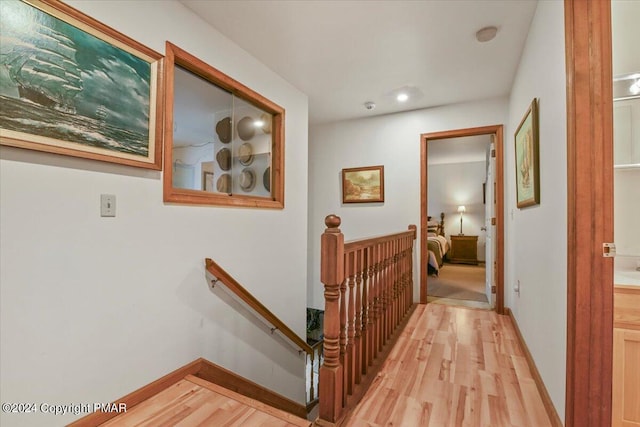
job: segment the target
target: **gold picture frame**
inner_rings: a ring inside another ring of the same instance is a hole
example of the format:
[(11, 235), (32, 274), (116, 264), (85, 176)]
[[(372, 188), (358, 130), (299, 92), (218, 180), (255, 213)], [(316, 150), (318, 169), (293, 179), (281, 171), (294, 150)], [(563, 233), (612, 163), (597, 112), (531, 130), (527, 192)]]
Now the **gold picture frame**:
[(540, 204), (540, 188), (539, 141), (538, 100), (534, 98), (519, 125), (515, 133), (516, 193), (517, 207), (521, 208)]
[(0, 65), (6, 69), (0, 80), (0, 144), (10, 146), (158, 170), (162, 169), (162, 111), (163, 89), (161, 68), (163, 56), (158, 53), (58, 0), (15, 0), (0, 2), (0, 43), (3, 47)]
[(384, 166), (374, 166), (342, 169), (342, 187), (343, 203), (367, 203), (384, 202)]

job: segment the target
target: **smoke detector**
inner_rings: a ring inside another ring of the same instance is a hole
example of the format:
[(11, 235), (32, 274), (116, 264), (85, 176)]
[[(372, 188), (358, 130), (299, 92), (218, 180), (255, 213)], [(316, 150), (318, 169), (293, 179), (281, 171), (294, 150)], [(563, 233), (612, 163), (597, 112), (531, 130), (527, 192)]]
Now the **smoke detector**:
[(476, 32), (476, 39), (480, 42), (486, 42), (490, 41), (494, 39), (496, 35), (498, 30), (497, 27), (493, 26), (488, 26), (481, 29)]
[(368, 110), (372, 110), (375, 109), (376, 105), (374, 102), (369, 101), (364, 103), (364, 107)]

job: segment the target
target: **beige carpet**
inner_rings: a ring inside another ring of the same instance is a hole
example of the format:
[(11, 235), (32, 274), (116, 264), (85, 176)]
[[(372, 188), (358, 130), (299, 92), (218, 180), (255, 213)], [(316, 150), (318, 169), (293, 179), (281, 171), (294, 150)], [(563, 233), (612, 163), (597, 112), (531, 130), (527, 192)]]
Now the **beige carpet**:
[(435, 296), (445, 298), (459, 299), (483, 302), (488, 302), (485, 293), (485, 267), (459, 264), (445, 264), (440, 270), (439, 277), (429, 276), (427, 280), (428, 285), (427, 292), (428, 296)]

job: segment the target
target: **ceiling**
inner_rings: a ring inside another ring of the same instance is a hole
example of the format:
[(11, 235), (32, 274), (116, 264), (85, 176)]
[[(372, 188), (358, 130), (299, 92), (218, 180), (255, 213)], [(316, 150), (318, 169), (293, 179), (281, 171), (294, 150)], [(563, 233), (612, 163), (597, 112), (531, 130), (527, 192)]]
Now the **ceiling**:
[[(457, 103), (508, 95), (536, 6), (536, 0), (455, 0), (396, 1), (256, 0), (180, 0), (184, 5), (308, 96), (310, 124), (315, 124)], [(499, 32), (494, 40), (484, 43), (476, 41), (475, 32), (486, 26), (496, 26)], [(400, 91), (408, 92), (411, 98), (403, 104), (394, 99)], [(370, 100), (377, 105), (373, 110), (367, 110), (363, 104)]]

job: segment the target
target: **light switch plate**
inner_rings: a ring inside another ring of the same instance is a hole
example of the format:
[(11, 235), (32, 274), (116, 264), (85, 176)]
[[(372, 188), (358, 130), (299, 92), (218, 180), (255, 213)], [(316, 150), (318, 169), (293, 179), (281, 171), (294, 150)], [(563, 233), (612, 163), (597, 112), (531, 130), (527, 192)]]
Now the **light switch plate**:
[(101, 217), (116, 217), (116, 196), (109, 194), (101, 194), (101, 201), (100, 205), (101, 211)]

